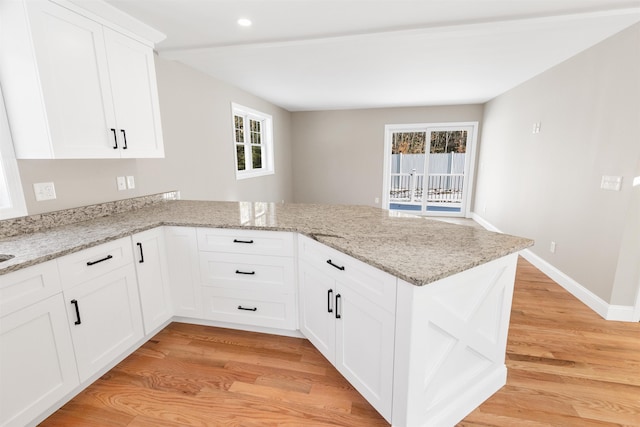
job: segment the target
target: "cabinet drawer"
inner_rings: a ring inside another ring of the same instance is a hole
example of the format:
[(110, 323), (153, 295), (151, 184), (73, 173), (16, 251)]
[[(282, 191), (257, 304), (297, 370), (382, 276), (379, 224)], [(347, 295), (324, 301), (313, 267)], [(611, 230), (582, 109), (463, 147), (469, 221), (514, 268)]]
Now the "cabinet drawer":
[(204, 315), (205, 319), (241, 324), (284, 329), (296, 330), (295, 298), (294, 294), (276, 294), (272, 292), (258, 291), (247, 292), (242, 290), (219, 288), (208, 288), (203, 288), (204, 302)]
[(61, 291), (61, 285), (56, 261), (48, 261), (31, 267), (4, 275), (0, 275), (0, 315), (4, 316), (49, 297)]
[(201, 278), (204, 286), (213, 286), (233, 289), (256, 290), (261, 290), (279, 293), (293, 293), (295, 276), (293, 258), (256, 255), (229, 254), (213, 252), (200, 252), (200, 262)]
[(62, 257), (58, 261), (59, 271), (63, 289), (68, 289), (78, 284), (102, 275), (132, 262), (133, 256), (130, 238), (126, 237)]
[(219, 229), (197, 228), (198, 245), (199, 251), (214, 251), (230, 253), (257, 254), (275, 256), (294, 256), (294, 233), (256, 230)]
[(311, 265), (335, 279), (340, 284), (345, 284), (362, 296), (390, 312), (395, 312), (396, 298), (396, 287), (397, 279), (393, 276), (311, 239), (304, 236), (298, 235), (298, 241), (299, 259), (307, 261)]

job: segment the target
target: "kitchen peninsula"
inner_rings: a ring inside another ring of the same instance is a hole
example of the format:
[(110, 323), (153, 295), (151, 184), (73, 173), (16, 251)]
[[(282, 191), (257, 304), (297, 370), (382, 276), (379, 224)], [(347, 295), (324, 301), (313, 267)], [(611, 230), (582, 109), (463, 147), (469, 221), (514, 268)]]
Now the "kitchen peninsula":
[[(135, 349), (172, 320), (220, 325), (277, 333), (306, 336), (393, 426), (453, 425), (506, 383), (505, 350), (517, 252), (533, 244), (532, 240), (424, 218), (396, 217), (383, 209), (361, 206), (165, 200), (151, 196), (134, 209), (123, 208), (104, 213), (119, 203), (0, 222), (0, 253), (14, 257), (0, 263), (2, 340), (21, 324), (11, 318), (28, 308), (11, 300), (22, 297), (13, 290), (11, 278), (42, 266), (48, 266), (58, 285), (47, 297), (63, 305), (68, 329), (77, 328), (83, 308), (81, 275), (73, 276), (74, 267), (106, 269), (90, 279), (94, 281), (107, 276), (109, 262), (134, 272), (128, 279), (130, 305), (138, 310), (139, 331), (117, 356), (84, 373), (78, 360), (79, 378), (61, 395), (40, 406), (21, 401), (1, 423), (34, 422), (50, 413)], [(167, 270), (169, 309), (156, 322), (147, 318), (151, 288), (143, 290), (144, 275), (140, 269), (144, 260), (152, 262), (155, 255), (159, 257), (158, 271)], [(162, 243), (150, 250), (140, 242), (152, 232)], [(13, 361), (11, 351), (3, 342), (2, 360)], [(72, 343), (77, 353), (82, 336), (74, 332)], [(195, 300), (192, 311), (184, 307)], [(272, 285), (268, 293), (260, 286)], [(42, 228), (45, 222), (56, 226)]]

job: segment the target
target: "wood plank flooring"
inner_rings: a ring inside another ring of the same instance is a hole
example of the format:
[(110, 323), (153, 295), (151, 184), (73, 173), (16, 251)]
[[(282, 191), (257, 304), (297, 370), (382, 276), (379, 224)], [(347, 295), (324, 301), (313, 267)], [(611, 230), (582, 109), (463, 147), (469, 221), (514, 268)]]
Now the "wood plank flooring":
[[(389, 425), (306, 340), (177, 323), (173, 323), (46, 420), (41, 426), (159, 427), (172, 426), (352, 426), (372, 427)], [(640, 426), (640, 324), (605, 321), (524, 260), (519, 259), (507, 351), (508, 384), (459, 423), (460, 427), (493, 426)]]

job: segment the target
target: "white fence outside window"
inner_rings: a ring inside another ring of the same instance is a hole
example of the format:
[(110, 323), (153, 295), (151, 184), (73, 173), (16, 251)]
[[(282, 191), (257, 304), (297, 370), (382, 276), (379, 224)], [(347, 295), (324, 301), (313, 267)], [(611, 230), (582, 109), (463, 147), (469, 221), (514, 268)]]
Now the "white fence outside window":
[(422, 203), (426, 188), (427, 202), (438, 203), (462, 203), (464, 176), (465, 153), (436, 153), (429, 155), (428, 175), (425, 188), (425, 154), (393, 154), (392, 159), (390, 191), (390, 202)]

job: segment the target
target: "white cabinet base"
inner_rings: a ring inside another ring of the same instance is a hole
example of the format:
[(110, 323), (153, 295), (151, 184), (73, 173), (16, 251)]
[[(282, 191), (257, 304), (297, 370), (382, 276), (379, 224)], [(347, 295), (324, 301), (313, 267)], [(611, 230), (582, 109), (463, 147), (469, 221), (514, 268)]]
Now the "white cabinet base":
[(414, 286), (403, 281), (398, 281), (398, 308), (396, 322), (395, 361), (393, 411), (393, 425), (410, 427), (417, 426), (444, 426), (456, 424), (506, 383), (505, 354), (517, 258), (517, 254), (512, 254), (422, 287)]
[(24, 426), (32, 420), (34, 415), (44, 411), (76, 387), (79, 383), (74, 354), (67, 322), (62, 295), (57, 294), (0, 319), (0, 426)]

